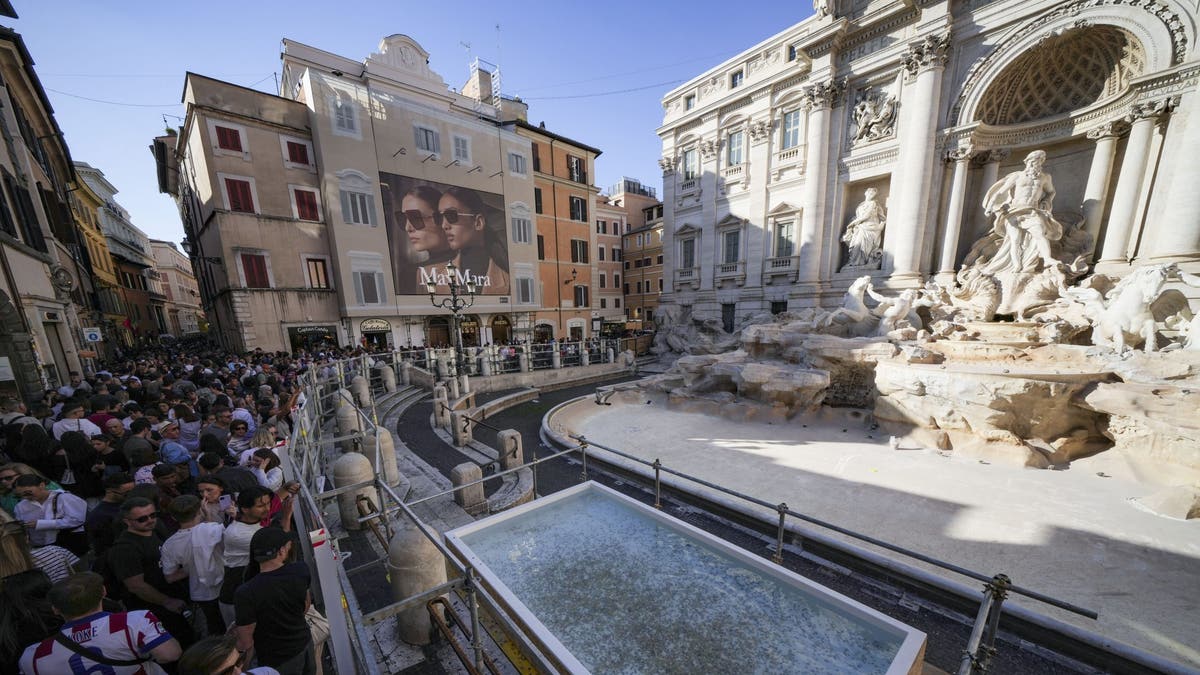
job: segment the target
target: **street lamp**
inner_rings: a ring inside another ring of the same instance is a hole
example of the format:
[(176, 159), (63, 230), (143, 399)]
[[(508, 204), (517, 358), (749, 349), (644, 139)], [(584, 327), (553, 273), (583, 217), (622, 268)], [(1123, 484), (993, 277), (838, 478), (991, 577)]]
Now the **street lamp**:
[(466, 279), (460, 283), (456, 267), (452, 262), (447, 264), (445, 268), (450, 296), (439, 300), (435, 299), (436, 285), (432, 279), (425, 284), (432, 306), (450, 309), (453, 318), (452, 337), (455, 341), (455, 364), (456, 374), (465, 373), (462, 350), (461, 319), (460, 315), (463, 310), (473, 306), (477, 289), (473, 278), (468, 274)]

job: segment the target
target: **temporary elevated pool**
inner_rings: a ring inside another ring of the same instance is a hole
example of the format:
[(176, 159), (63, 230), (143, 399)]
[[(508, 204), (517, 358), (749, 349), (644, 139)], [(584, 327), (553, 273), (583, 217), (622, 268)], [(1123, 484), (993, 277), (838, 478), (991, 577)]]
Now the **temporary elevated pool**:
[(594, 482), (588, 482), (445, 534), (450, 547), (476, 567), (481, 577), (553, 661), (571, 673), (693, 673), (706, 672), (844, 674), (920, 673), (926, 635), (867, 607)]

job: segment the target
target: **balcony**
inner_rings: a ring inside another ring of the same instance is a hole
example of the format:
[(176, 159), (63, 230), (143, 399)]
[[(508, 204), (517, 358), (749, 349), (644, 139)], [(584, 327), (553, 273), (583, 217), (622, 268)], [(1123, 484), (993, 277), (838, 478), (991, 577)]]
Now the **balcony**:
[(689, 285), (694, 289), (698, 289), (700, 284), (701, 276), (699, 267), (691, 267), (689, 268), (675, 269), (675, 283), (676, 287), (683, 285)]
[(723, 170), (722, 175), (726, 178), (733, 178), (741, 176), (744, 172), (744, 164), (738, 164), (733, 166), (728, 167)]
[(695, 178), (681, 181), (679, 189), (681, 193), (685, 193), (689, 192), (693, 190), (697, 187), (697, 181)]
[(729, 263), (720, 263), (715, 266), (714, 277), (718, 283), (725, 280), (734, 280), (739, 286), (744, 285), (746, 279), (745, 266), (744, 261)]
[(764, 284), (769, 285), (776, 283), (776, 279), (781, 278), (788, 282), (795, 281), (798, 277), (798, 256), (786, 256), (782, 257), (774, 257), (765, 259), (763, 263), (763, 276)]

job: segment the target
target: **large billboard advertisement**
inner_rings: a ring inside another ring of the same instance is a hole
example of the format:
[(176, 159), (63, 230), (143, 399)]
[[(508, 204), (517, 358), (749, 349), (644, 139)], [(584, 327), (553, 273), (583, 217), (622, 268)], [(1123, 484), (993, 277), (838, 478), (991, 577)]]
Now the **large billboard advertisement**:
[(393, 278), (398, 294), (424, 294), (431, 282), (439, 294), (447, 293), (451, 275), (462, 285), (472, 281), (480, 293), (486, 295), (506, 295), (510, 293), (509, 263), (503, 195), (382, 172), (380, 177)]

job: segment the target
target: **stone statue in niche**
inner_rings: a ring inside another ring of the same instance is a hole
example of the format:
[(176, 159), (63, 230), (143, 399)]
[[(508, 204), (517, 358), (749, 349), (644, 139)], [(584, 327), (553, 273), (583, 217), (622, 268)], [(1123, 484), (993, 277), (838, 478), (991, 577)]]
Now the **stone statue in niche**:
[(813, 4), (815, 15), (819, 18), (827, 16), (831, 13), (831, 8), (832, 0), (814, 0)]
[(993, 231), (1002, 237), (1000, 248), (982, 269), (984, 273), (1012, 272), (1016, 273), (1035, 272), (1042, 268), (1053, 268), (1059, 264), (1052, 254), (1051, 243), (1062, 238), (1063, 228), (1051, 212), (1055, 191), (1050, 174), (1043, 171), (1046, 155), (1043, 150), (1035, 150), (1026, 157), (1024, 170), (1010, 173), (988, 189), (983, 206), (986, 215), (994, 218)]
[(881, 92), (869, 92), (862, 95), (853, 110), (853, 118), (856, 129), (850, 145), (854, 146), (891, 136), (895, 127), (897, 102), (895, 96), (885, 94)]
[(880, 269), (882, 255), (881, 244), (886, 221), (886, 214), (884, 208), (878, 201), (878, 191), (874, 187), (866, 189), (865, 198), (856, 209), (854, 219), (850, 221), (842, 238), (848, 248), (847, 261), (842, 270), (861, 270)]

